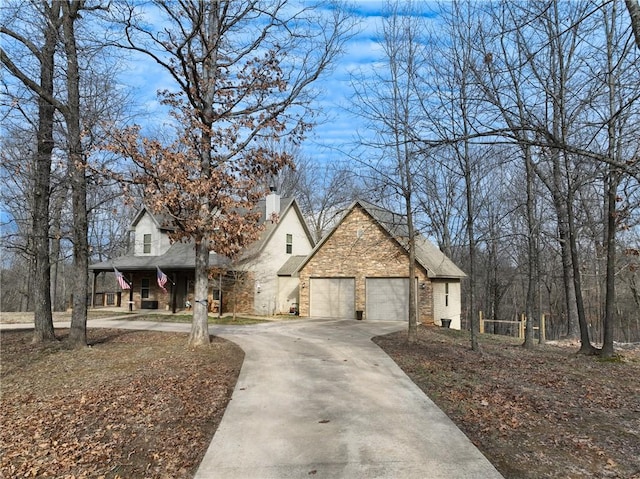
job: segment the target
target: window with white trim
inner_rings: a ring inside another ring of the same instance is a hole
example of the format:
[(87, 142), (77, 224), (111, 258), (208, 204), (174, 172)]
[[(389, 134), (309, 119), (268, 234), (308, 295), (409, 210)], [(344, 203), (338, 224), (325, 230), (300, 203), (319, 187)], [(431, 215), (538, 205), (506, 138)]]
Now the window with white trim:
[(144, 234), (143, 241), (143, 253), (146, 254), (150, 254), (151, 252), (152, 235), (150, 234)]
[(293, 235), (291, 234), (286, 234), (286, 253), (288, 254), (292, 254), (292, 249)]

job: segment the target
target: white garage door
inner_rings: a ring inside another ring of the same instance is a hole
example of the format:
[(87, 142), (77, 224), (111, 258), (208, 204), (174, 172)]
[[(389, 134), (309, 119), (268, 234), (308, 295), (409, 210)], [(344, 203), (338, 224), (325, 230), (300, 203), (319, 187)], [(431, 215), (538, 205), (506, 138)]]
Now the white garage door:
[(310, 278), (310, 313), (312, 317), (343, 318), (350, 319), (355, 318), (355, 278)]
[(409, 287), (409, 282), (408, 278), (366, 278), (366, 319), (373, 320), (389, 320), (408, 321)]

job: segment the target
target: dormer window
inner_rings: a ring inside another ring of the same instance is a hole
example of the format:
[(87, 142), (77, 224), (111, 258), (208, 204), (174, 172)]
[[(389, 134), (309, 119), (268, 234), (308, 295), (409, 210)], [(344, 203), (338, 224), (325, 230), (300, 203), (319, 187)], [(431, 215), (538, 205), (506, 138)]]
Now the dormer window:
[(288, 254), (292, 254), (292, 249), (293, 235), (291, 234), (287, 234), (286, 237), (286, 253)]
[(151, 249), (152, 235), (150, 234), (144, 234), (143, 239), (143, 253), (145, 254), (149, 254), (151, 253)]

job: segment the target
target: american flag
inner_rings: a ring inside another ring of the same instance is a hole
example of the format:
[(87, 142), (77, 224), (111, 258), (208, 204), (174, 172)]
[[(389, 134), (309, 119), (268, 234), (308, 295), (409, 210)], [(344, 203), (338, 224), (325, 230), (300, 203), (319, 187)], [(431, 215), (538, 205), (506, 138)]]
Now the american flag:
[(121, 272), (119, 271), (114, 267), (114, 271), (119, 285), (120, 285), (121, 289), (126, 290), (130, 289), (130, 285), (126, 280)]
[(158, 266), (157, 267), (157, 282), (159, 287), (166, 293), (167, 293), (167, 291), (165, 287), (164, 287), (168, 280), (166, 274), (162, 272)]

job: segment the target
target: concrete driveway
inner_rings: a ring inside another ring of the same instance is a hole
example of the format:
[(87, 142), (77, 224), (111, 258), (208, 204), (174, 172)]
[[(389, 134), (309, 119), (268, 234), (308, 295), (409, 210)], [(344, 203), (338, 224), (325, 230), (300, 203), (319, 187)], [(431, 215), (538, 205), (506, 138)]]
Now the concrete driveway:
[(246, 354), (238, 382), (221, 423), (195, 477), (199, 479), (212, 478), (384, 478), (497, 478), (502, 477), (457, 427), (421, 391), (370, 338), (405, 328), (404, 323), (344, 320), (298, 320), (246, 327), (212, 327), (211, 332), (237, 343)]
[[(369, 338), (404, 329), (407, 325), (398, 322), (306, 319), (247, 326), (210, 326), (211, 333), (233, 341), (245, 351), (245, 359), (236, 387), (221, 423), (196, 474), (195, 479), (342, 478), (454, 479), (461, 478), (486, 479), (502, 477), (497, 471), (453, 423)], [(96, 319), (89, 322), (89, 327), (188, 332), (191, 325), (145, 321)], [(33, 325), (0, 325), (1, 329), (29, 328)], [(55, 327), (68, 327), (68, 323), (58, 323)]]

